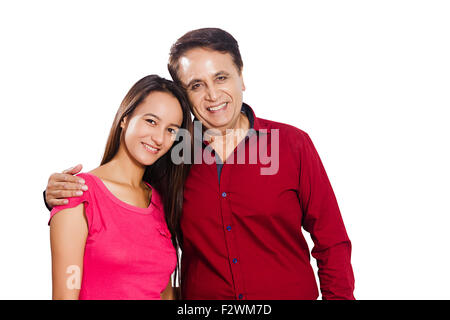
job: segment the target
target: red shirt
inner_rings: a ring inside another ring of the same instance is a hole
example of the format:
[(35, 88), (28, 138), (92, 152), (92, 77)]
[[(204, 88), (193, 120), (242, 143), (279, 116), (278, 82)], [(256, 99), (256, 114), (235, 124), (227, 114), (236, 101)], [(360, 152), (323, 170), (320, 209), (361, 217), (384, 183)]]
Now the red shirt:
[[(309, 249), (301, 231), (301, 226), (311, 234), (314, 244), (312, 256), (317, 259), (322, 299), (353, 299), (354, 279), (350, 260), (351, 246), (333, 191), (323, 166), (310, 138), (304, 131), (289, 125), (256, 118), (251, 108), (244, 104), (242, 111), (246, 113), (255, 131), (243, 140), (225, 162), (220, 173), (214, 162), (194, 164), (185, 185), (183, 214), (181, 221), (184, 248), (182, 258), (181, 286), (184, 299), (318, 299), (318, 290), (310, 260)], [(271, 150), (273, 142), (279, 145), (279, 162), (277, 174), (261, 175), (261, 168), (269, 168), (271, 164), (263, 164), (259, 161), (250, 161), (249, 157), (257, 148), (277, 153), (276, 148)], [(214, 151), (203, 143), (202, 149), (214, 159)], [(236, 150), (240, 148), (246, 149), (244, 156)], [(242, 158), (238, 161), (237, 154)]]

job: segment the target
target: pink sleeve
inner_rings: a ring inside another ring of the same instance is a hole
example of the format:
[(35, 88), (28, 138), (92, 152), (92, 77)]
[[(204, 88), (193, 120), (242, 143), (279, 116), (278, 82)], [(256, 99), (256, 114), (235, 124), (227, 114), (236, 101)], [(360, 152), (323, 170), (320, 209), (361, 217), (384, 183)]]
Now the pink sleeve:
[[(92, 211), (89, 205), (90, 201), (90, 195), (89, 190), (84, 192), (83, 191), (83, 195), (79, 197), (71, 197), (66, 199), (69, 201), (67, 205), (61, 205), (53, 207), (53, 208), (50, 213), (50, 218), (48, 222), (48, 225), (50, 225), (50, 222), (53, 216), (58, 212), (64, 209), (71, 208), (73, 208), (77, 206), (82, 203), (84, 203), (86, 216), (88, 222), (88, 226), (89, 230), (91, 229), (92, 221)], [(91, 189), (91, 185), (88, 183), (87, 179), (85, 179), (89, 189)]]

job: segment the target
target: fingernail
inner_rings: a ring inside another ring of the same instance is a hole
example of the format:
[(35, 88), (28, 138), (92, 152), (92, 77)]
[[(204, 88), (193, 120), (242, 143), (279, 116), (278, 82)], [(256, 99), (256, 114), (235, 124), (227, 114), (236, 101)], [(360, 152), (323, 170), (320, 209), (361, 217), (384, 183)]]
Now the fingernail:
[(82, 190), (87, 191), (88, 190), (88, 186), (87, 185), (83, 185), (81, 188)]
[(83, 195), (83, 192), (81, 191), (76, 191), (76, 195), (79, 196)]
[(83, 179), (79, 179), (79, 183), (81, 184), (85, 184), (85, 180)]
[(63, 202), (64, 204), (68, 204), (68, 200), (64, 200)]

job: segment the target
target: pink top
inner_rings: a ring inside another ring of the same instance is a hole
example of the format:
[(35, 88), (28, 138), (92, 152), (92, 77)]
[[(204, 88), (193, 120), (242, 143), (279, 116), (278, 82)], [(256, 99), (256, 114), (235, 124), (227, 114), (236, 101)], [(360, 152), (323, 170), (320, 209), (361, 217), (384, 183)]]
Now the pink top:
[(77, 174), (84, 179), (88, 188), (81, 197), (68, 198), (69, 204), (54, 207), (50, 214), (50, 219), (60, 210), (75, 207), (81, 203), (84, 203), (88, 227), (88, 234), (85, 247), (81, 288), (78, 299), (94, 299), (98, 300), (111, 299), (160, 299), (160, 293), (165, 289), (176, 266), (176, 253), (171, 241), (171, 236), (165, 221), (162, 202), (158, 193), (152, 187), (152, 195), (151, 202), (148, 208), (135, 207), (120, 200), (112, 194), (98, 177), (87, 173)]

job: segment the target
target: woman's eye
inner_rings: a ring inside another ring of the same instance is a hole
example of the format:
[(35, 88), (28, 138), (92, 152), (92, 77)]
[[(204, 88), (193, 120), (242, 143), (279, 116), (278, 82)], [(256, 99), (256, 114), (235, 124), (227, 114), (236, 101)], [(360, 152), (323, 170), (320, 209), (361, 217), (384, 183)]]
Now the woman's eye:
[(171, 128), (169, 128), (168, 131), (172, 134), (176, 134), (177, 132), (175, 129)]
[(145, 120), (149, 123), (154, 125), (155, 124), (157, 123), (155, 121), (151, 119), (150, 119)]

